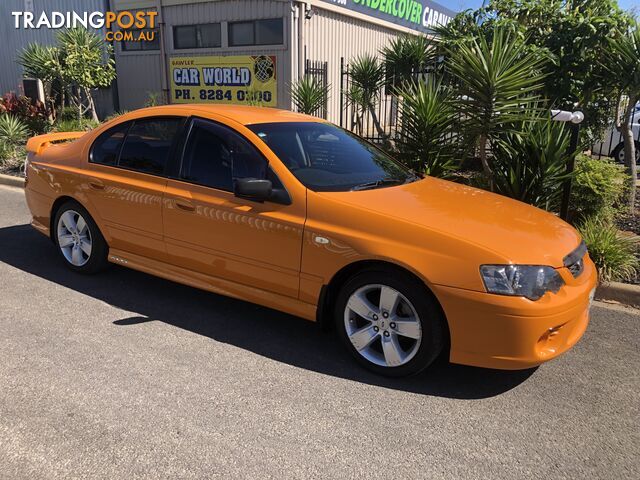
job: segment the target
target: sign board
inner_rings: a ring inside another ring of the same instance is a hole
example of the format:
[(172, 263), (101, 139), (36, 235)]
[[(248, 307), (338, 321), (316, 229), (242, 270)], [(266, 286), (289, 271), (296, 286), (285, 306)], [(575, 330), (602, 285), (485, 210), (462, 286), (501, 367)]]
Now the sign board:
[(340, 7), (382, 20), (397, 24), (422, 33), (430, 33), (435, 25), (446, 25), (457, 13), (450, 9), (430, 0), (320, 0)]
[(259, 55), (261, 56), (206, 56), (172, 57), (170, 61), (171, 89), (171, 103), (206, 103), (255, 105), (275, 107), (277, 102), (276, 56)]

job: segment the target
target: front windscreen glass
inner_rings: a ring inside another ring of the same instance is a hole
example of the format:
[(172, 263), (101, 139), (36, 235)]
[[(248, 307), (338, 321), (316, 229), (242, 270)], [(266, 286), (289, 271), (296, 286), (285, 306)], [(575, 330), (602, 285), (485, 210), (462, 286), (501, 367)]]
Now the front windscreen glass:
[(292, 122), (249, 125), (250, 129), (261, 138), (289, 169), (306, 187), (316, 191), (338, 191), (361, 190), (380, 188), (408, 183), (417, 179), (411, 171), (392, 159), (376, 147), (362, 139), (332, 124), (309, 122)]

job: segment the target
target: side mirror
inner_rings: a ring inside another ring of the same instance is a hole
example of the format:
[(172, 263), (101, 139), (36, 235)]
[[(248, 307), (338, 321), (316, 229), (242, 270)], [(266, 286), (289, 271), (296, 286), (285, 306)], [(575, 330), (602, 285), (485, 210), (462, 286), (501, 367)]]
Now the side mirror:
[(234, 180), (234, 193), (236, 196), (262, 202), (269, 199), (272, 193), (272, 184), (271, 180), (250, 178), (240, 178)]

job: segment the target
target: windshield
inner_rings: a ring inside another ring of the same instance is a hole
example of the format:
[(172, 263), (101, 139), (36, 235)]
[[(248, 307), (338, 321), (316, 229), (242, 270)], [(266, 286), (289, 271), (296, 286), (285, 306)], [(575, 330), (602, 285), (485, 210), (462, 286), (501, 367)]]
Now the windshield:
[(360, 190), (398, 185), (418, 179), (410, 170), (396, 162), (379, 149), (366, 141), (332, 124), (309, 122), (294, 122), (292, 123), (276, 123), (249, 125), (248, 127), (261, 138), (289, 169), (306, 187), (315, 191), (337, 191)]

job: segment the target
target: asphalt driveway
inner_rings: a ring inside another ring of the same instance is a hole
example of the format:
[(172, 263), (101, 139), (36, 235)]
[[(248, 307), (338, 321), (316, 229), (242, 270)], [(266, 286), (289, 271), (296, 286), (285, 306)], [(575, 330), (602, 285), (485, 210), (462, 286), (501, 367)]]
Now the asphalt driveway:
[(569, 353), (537, 369), (520, 372), (501, 372), (442, 363), (416, 378), (389, 381), (363, 371), (342, 351), (333, 335), (321, 332), (314, 324), (253, 305), (192, 289), (116, 266), (100, 276), (83, 277), (65, 270), (51, 243), (28, 226), (29, 218), (21, 190), (0, 186), (0, 479), (62, 478), (425, 478), (514, 479), (519, 478), (640, 479), (640, 312), (596, 304), (586, 337)]

